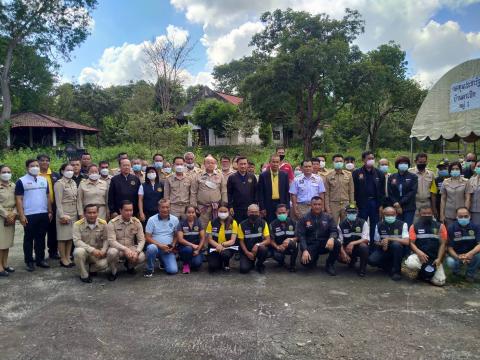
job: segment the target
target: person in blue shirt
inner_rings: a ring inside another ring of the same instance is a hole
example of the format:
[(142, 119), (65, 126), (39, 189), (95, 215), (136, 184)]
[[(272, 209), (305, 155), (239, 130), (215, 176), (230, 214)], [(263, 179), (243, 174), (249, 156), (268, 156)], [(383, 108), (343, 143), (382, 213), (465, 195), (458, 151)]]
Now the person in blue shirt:
[(148, 278), (152, 277), (154, 270), (155, 258), (159, 257), (160, 261), (163, 265), (167, 274), (172, 275), (178, 273), (178, 268), (176, 260), (175, 249), (178, 237), (177, 237), (179, 221), (178, 218), (170, 213), (170, 201), (166, 199), (161, 199), (158, 203), (158, 214), (154, 215), (148, 219), (145, 231), (145, 239), (148, 244), (146, 251), (147, 263), (144, 276)]
[(468, 282), (474, 282), (475, 275), (480, 266), (480, 228), (471, 222), (471, 218), (469, 210), (464, 207), (457, 209), (457, 218), (455, 222), (448, 227), (448, 237), (449, 241), (448, 246), (448, 256), (446, 260), (446, 265), (453, 270), (454, 275), (459, 275), (462, 265), (467, 267), (465, 278)]
[(202, 265), (204, 256), (203, 254), (203, 250), (205, 242), (205, 231), (201, 223), (198, 218), (199, 216), (199, 210), (193, 206), (187, 206), (185, 210), (185, 219), (181, 220), (178, 226), (177, 232), (178, 238), (178, 244), (179, 256), (183, 263), (182, 274), (189, 274), (191, 269), (199, 269)]

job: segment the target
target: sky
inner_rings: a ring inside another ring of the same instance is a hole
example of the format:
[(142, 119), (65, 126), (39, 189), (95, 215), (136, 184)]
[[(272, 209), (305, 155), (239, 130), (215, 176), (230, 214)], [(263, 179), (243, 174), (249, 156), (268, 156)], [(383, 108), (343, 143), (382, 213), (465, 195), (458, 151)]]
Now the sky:
[(71, 61), (62, 63), (59, 76), (62, 82), (86, 83), (91, 82), (104, 86), (119, 85), (142, 79), (151, 80), (153, 76), (146, 65), (144, 51), (145, 44), (167, 36), (182, 40), (188, 36), (196, 44), (192, 56), (192, 60), (183, 73), (184, 86), (199, 84), (212, 85), (211, 72), (215, 65), (223, 64), (251, 53), (252, 49), (248, 44), (253, 34), (263, 30), (259, 17), (265, 11), (290, 8), (315, 13), (326, 13), (335, 18), (343, 18), (345, 7), (359, 10), (366, 22), (365, 31), (355, 42), (365, 53), (393, 39), (407, 52), (408, 75), (416, 79), (426, 88), (430, 87), (451, 68), (467, 60), (480, 57), (480, 0), (231, 0), (100, 0), (93, 14), (92, 34), (72, 54)]

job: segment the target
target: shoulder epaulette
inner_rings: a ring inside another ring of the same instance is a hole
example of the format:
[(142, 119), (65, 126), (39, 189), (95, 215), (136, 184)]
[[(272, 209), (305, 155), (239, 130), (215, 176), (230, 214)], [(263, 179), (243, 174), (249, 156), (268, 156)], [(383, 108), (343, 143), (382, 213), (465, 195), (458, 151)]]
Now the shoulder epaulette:
[(107, 221), (103, 219), (99, 218), (98, 217), (98, 222), (101, 224), (105, 224), (103, 225), (107, 224)]
[(76, 225), (80, 225), (84, 223), (85, 222), (85, 218), (83, 218), (75, 222)]
[(120, 216), (118, 216), (112, 219), (111, 220), (110, 222), (115, 222), (119, 220), (120, 218)]

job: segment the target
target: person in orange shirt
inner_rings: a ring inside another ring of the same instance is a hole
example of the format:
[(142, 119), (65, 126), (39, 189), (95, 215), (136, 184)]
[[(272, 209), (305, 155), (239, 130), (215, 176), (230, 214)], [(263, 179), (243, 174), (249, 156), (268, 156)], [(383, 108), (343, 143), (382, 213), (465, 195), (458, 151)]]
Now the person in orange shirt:
[(430, 281), (433, 285), (442, 286), (445, 284), (446, 278), (442, 263), (445, 257), (446, 247), (448, 236), (445, 225), (433, 219), (433, 211), (431, 206), (425, 205), (420, 208), (418, 221), (411, 225), (409, 230), (410, 246), (413, 253), (406, 259), (405, 264), (408, 269), (413, 270), (419, 270), (419, 278), (423, 280)]

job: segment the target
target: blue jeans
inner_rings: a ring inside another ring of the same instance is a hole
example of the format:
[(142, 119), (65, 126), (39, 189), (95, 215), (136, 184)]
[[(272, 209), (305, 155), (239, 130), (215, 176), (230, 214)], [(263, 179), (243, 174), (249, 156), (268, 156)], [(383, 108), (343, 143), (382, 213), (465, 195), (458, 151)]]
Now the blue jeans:
[[(470, 277), (474, 277), (477, 270), (479, 269), (480, 265), (480, 253), (477, 253), (472, 259), (470, 263), (467, 265), (466, 276)], [(446, 263), (447, 267), (451, 268), (453, 272), (453, 273), (458, 274), (460, 271), (461, 266), (463, 265), (461, 261), (452, 257), (448, 256), (446, 259)]]
[(178, 268), (176, 260), (175, 254), (171, 253), (166, 253), (153, 244), (148, 244), (146, 251), (147, 264), (146, 266), (147, 270), (153, 271), (154, 269), (155, 259), (158, 257), (164, 266), (165, 270), (167, 274), (175, 274), (178, 272)]
[(190, 265), (193, 269), (197, 269), (200, 268), (203, 262), (203, 254), (201, 251), (198, 255), (194, 256), (193, 255), (193, 249), (189, 246), (179, 246), (179, 256), (183, 263), (186, 264)]
[(374, 243), (373, 239), (374, 239), (375, 230), (376, 226), (379, 221), (379, 211), (380, 205), (376, 199), (372, 199), (367, 201), (367, 206), (359, 208), (359, 217), (366, 221), (369, 219), (370, 233), (370, 252), (374, 251), (373, 243)]

